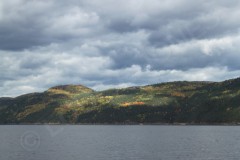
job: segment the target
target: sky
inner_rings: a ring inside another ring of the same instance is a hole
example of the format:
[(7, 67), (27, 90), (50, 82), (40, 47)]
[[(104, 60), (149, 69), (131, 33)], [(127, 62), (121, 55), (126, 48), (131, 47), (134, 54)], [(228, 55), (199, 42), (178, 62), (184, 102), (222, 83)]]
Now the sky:
[(222, 81), (240, 76), (240, 0), (200, 0), (196, 1), (188, 0), (79, 0), (0, 0), (0, 97), (8, 96), (13, 97), (32, 92), (41, 92), (53, 86), (67, 84), (81, 84), (97, 90), (152, 84), (171, 81)]

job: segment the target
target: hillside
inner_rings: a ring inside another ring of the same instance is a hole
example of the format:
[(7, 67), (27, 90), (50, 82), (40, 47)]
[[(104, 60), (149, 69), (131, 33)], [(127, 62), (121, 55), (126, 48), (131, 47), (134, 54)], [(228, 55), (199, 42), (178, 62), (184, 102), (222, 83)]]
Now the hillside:
[(33, 93), (24, 95), (14, 98), (0, 98), (0, 124), (31, 123), (107, 123), (191, 123), (195, 124), (210, 123), (240, 123), (240, 78), (220, 82), (170, 82), (138, 87), (132, 87), (121, 89), (113, 89), (96, 92), (91, 89), (81, 85), (66, 85), (53, 87), (42, 93)]

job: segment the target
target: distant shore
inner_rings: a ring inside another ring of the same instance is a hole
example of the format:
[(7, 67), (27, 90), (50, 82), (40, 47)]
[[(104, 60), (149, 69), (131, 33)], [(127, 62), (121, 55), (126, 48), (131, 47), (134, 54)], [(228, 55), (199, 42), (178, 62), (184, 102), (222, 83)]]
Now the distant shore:
[(1, 125), (154, 125), (171, 126), (240, 126), (240, 123), (9, 123), (7, 124), (0, 124)]

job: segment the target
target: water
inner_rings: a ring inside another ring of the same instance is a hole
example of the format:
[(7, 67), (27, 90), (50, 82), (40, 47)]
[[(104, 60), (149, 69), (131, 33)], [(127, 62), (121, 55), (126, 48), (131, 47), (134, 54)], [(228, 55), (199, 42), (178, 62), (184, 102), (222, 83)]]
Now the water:
[(147, 126), (109, 125), (77, 125), (49, 126), (40, 125), (32, 126), (0, 126), (0, 159), (3, 160), (238, 160), (240, 156), (240, 127), (236, 126), (171, 126), (151, 125)]

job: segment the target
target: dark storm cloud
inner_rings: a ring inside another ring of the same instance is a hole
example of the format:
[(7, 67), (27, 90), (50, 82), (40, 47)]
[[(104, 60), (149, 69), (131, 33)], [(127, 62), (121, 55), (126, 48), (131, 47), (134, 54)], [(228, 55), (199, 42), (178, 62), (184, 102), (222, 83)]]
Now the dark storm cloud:
[[(119, 10), (119, 14), (114, 14), (108, 17), (110, 22), (107, 27), (114, 31), (121, 33), (126, 32), (135, 32), (141, 29), (148, 31), (150, 35), (148, 39), (150, 45), (153, 45), (157, 47), (164, 47), (169, 45), (181, 43), (192, 40), (200, 39), (218, 38), (230, 34), (238, 34), (240, 23), (236, 19), (239, 12), (237, 9), (239, 6), (239, 1), (233, 1), (229, 2), (225, 1), (212, 2), (206, 1), (176, 1), (176, 3), (172, 3), (171, 1), (158, 1), (161, 3), (156, 3), (156, 8), (152, 7), (153, 10), (149, 11), (143, 7), (142, 10), (135, 11), (136, 14), (124, 13), (124, 10)], [(162, 7), (162, 3), (166, 5), (166, 8)]]
[(118, 21), (113, 21), (109, 24), (108, 28), (112, 30), (120, 33), (129, 32), (136, 31), (137, 28), (134, 26), (132, 26), (130, 22), (125, 20), (116, 20)]
[(187, 41), (205, 39), (218, 38), (231, 34), (233, 35), (238, 33), (239, 26), (240, 25), (235, 23), (230, 25), (229, 24), (225, 24), (224, 20), (219, 19), (219, 17), (215, 17), (215, 19), (207, 19), (192, 21), (188, 21), (176, 23), (171, 24), (171, 23), (166, 26), (159, 28), (159, 30), (152, 31), (152, 32), (149, 37), (149, 42), (154, 45), (158, 47), (163, 47), (174, 44), (183, 43)]
[[(85, 37), (91, 35), (90, 31), (93, 24), (98, 22), (97, 15), (83, 11), (79, 6), (75, 6), (75, 4), (67, 3), (63, 1), (50, 1), (16, 0), (11, 1), (2, 1), (0, 7), (1, 11), (0, 18), (0, 49), (5, 50), (16, 50), (28, 49), (37, 46), (43, 46), (48, 44), (61, 42), (70, 40), (79, 36)], [(94, 30), (92, 33), (95, 34)]]
[[(67, 3), (64, 1), (38, 1), (14, 0), (11, 2), (3, 1), (1, 6), (2, 12), (0, 22), (0, 49), (14, 50), (30, 48), (36, 46), (40, 46), (69, 40), (81, 37), (85, 39), (92, 37), (92, 34), (97, 34), (93, 36), (95, 39), (99, 30), (104, 34), (108, 34), (130, 32), (135, 32), (140, 29), (148, 31), (150, 35), (148, 39), (149, 43), (155, 46), (160, 47), (181, 43), (194, 39), (205, 39), (222, 36), (228, 34), (233, 34), (238, 32), (239, 27), (239, 23), (235, 17), (238, 11), (239, 1), (233, 1), (229, 2), (225, 1), (213, 1), (209, 2), (204, 0), (195, 2), (187, 0), (167, 1), (164, 0), (160, 1), (153, 0), (148, 2), (142, 0), (138, 1), (132, 0), (128, 2), (114, 2), (109, 0), (103, 1), (95, 1), (88, 2), (71, 0)], [(103, 25), (103, 28), (98, 27)]]
[[(128, 45), (114, 48), (109, 48), (101, 49), (102, 53), (106, 54), (111, 57), (114, 62), (112, 65), (112, 69), (117, 69), (129, 67), (134, 64), (140, 66), (144, 68), (148, 65), (150, 65), (152, 70), (166, 70), (171, 69), (171, 70), (175, 69), (187, 71), (190, 68), (198, 68), (211, 67), (211, 66), (215, 67), (228, 66), (232, 70), (236, 70), (240, 69), (240, 66), (238, 60), (240, 57), (237, 50), (233, 50), (227, 49), (219, 50), (217, 49), (213, 51), (213, 55), (203, 54), (202, 48), (193, 47), (188, 48), (184, 53), (176, 54), (172, 54), (173, 51), (171, 49), (167, 52), (163, 50), (158, 52), (150, 51), (152, 49), (146, 50), (139, 48), (134, 48), (134, 46), (128, 47)], [(148, 54), (148, 56), (145, 55)], [(204, 42), (207, 43), (209, 42)]]
[(37, 18), (34, 12), (28, 14), (28, 10), (32, 10), (31, 6), (28, 6), (29, 2), (33, 4), (33, 2), (21, 1), (16, 1), (14, 0), (9, 2), (5, 1), (2, 1), (0, 6), (1, 11), (0, 18), (0, 49), (5, 50), (19, 50), (37, 45), (42, 45), (46, 44), (48, 40), (44, 40), (42, 36), (42, 24), (39, 22), (38, 24), (39, 15)]
[(99, 48), (100, 52), (105, 55), (110, 56), (114, 63), (111, 65), (112, 69), (117, 69), (129, 67), (135, 64), (137, 64), (143, 66), (147, 64), (147, 57), (144, 58), (144, 53), (142, 53), (143, 51), (131, 45), (125, 44), (121, 44), (123, 45), (117, 45), (104, 48)]
[(105, 89), (111, 87), (123, 87), (131, 85), (139, 85), (176, 80), (221, 80), (238, 76), (240, 72), (239, 55), (240, 33), (240, 1), (236, 0), (227, 1), (223, 0), (215, 0), (211, 1), (203, 0), (196, 1), (188, 0), (130, 0), (126, 1), (102, 0), (81, 1), (77, 0), (46, 0), (1, 0), (0, 5), (0, 95), (11, 96), (34, 91), (42, 91), (52, 86), (60, 84), (81, 84), (98, 89)]

